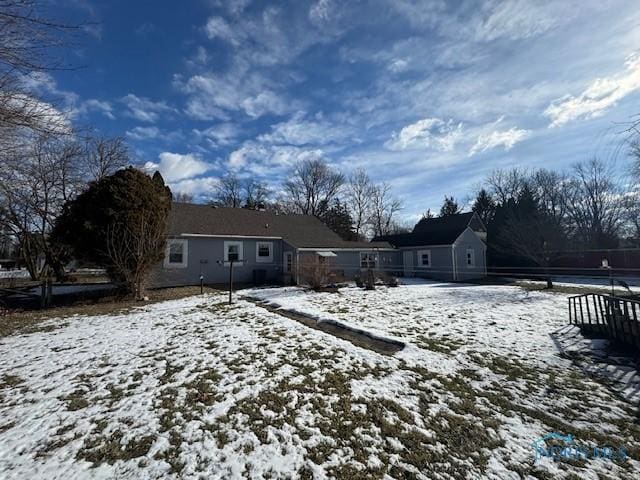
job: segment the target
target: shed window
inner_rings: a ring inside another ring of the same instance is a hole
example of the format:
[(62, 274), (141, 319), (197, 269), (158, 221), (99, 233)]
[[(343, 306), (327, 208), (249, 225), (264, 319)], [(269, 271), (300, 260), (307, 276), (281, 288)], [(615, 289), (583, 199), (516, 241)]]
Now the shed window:
[(466, 256), (467, 268), (471, 268), (475, 267), (475, 252), (473, 248), (468, 248), (466, 252)]
[(165, 259), (164, 263), (165, 267), (178, 268), (186, 267), (187, 263), (187, 240), (175, 239), (171, 239), (167, 241)]
[(256, 262), (271, 262), (273, 259), (273, 242), (256, 242)]
[(361, 268), (366, 269), (373, 269), (377, 268), (377, 254), (373, 253), (369, 253), (361, 252), (360, 255), (361, 264)]
[(431, 251), (429, 250), (422, 250), (417, 252), (418, 254), (418, 265), (421, 267), (426, 268), (430, 268), (432, 264), (431, 259)]

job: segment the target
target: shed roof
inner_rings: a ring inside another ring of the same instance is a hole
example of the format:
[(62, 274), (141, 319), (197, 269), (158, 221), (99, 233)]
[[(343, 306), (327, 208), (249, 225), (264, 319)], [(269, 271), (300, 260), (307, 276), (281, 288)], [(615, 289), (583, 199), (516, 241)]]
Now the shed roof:
[(207, 205), (183, 203), (173, 203), (169, 218), (169, 236), (192, 235), (266, 237), (281, 238), (297, 248), (316, 248), (320, 249), (335, 248), (392, 248), (388, 242), (352, 242), (344, 240), (317, 218), (309, 215), (287, 214), (278, 214), (271, 212), (239, 208), (215, 207)]
[(449, 245), (454, 243), (457, 239), (471, 223), (475, 216), (473, 212), (458, 214), (435, 218), (423, 219), (418, 222), (411, 233), (399, 234), (382, 236), (374, 238), (374, 241), (386, 241), (396, 247), (404, 247), (430, 245)]

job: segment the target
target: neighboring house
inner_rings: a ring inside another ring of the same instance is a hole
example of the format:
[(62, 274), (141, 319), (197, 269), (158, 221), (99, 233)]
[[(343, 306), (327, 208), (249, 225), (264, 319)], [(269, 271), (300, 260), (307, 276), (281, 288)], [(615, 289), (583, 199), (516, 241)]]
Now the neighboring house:
[(451, 281), (463, 281), (486, 276), (486, 228), (476, 213), (465, 213), (436, 218), (423, 219), (416, 225), (411, 233), (382, 236), (374, 239), (374, 241), (386, 241), (402, 252), (400, 260), (404, 276), (413, 276)]
[(202, 275), (204, 283), (215, 284), (228, 282), (230, 266), (232, 259), (234, 281), (241, 283), (302, 283), (308, 271), (326, 265), (340, 277), (352, 278), (368, 268), (390, 270), (398, 261), (397, 251), (387, 242), (349, 242), (343, 240), (316, 217), (305, 215), (278, 214), (265, 211), (236, 208), (225, 208), (183, 203), (173, 203), (170, 215), (165, 260), (155, 268), (151, 276), (151, 285), (157, 286), (197, 285)]

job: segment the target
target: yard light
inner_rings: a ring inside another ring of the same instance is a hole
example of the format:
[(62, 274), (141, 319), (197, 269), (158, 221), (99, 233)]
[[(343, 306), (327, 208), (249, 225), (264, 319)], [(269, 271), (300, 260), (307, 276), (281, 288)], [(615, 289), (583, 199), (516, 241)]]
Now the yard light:
[(612, 268), (609, 264), (609, 262), (607, 258), (602, 258), (601, 263), (601, 269), (605, 269), (608, 270), (609, 274), (609, 279), (611, 287), (611, 297), (615, 297), (614, 284), (612, 274)]

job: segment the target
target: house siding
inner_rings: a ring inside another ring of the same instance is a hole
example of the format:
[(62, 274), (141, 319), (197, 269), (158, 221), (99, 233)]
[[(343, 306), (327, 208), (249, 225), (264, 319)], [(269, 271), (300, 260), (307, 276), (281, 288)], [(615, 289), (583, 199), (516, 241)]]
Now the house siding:
[(361, 253), (377, 253), (378, 257), (377, 265), (375, 271), (385, 271), (391, 273), (394, 263), (397, 263), (397, 252), (369, 250), (364, 249), (357, 251), (334, 251), (336, 254), (335, 261), (336, 269), (341, 271), (343, 277), (347, 279), (352, 279), (358, 276), (362, 275), (363, 270), (367, 270), (361, 268)]
[[(457, 270), (457, 281), (464, 281), (486, 277), (486, 246), (471, 229), (468, 228), (459, 236), (454, 245), (454, 250), (456, 258)], [(467, 267), (467, 248), (472, 248), (475, 253), (475, 267)]]
[[(264, 270), (266, 283), (278, 283), (282, 282), (283, 267), (282, 262), (283, 241), (278, 239), (247, 239), (230, 237), (210, 238), (204, 238), (183, 236), (175, 239), (187, 240), (187, 264), (185, 268), (166, 267), (162, 261), (154, 267), (150, 277), (150, 283), (152, 287), (162, 287), (200, 284), (201, 271), (205, 284), (223, 284), (229, 281), (229, 267), (224, 265), (224, 241), (240, 241), (243, 245), (243, 264), (234, 264), (234, 282), (241, 283), (253, 283), (254, 270)], [(256, 246), (257, 242), (271, 242), (273, 246), (272, 261), (267, 263), (256, 262)]]
[[(413, 262), (413, 276), (421, 278), (449, 281), (453, 281), (453, 259), (451, 246), (419, 246), (417, 247), (402, 248), (403, 252), (411, 251)], [(418, 252), (428, 249), (431, 253), (431, 267), (421, 267), (418, 261)]]

